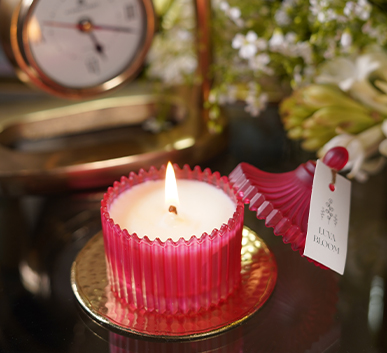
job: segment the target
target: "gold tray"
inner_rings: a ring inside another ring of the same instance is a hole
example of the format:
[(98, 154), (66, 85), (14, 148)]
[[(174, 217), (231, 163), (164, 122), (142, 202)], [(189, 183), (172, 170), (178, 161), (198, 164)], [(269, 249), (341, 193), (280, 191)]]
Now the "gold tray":
[(73, 264), (71, 272), (71, 280), (73, 292), (81, 305), (91, 317), (103, 326), (120, 333), (131, 333), (147, 337), (169, 339), (190, 339), (212, 335), (229, 329), (241, 323), (260, 309), (269, 298), (274, 289), (277, 277), (277, 266), (273, 255), (264, 242), (250, 229), (245, 226), (243, 232), (241, 257), (242, 265), (241, 273), (242, 277), (241, 286), (223, 303), (209, 310), (187, 315), (166, 315), (157, 313), (131, 309), (116, 298), (111, 291), (107, 281), (103, 237), (101, 232), (95, 235), (80, 252)]

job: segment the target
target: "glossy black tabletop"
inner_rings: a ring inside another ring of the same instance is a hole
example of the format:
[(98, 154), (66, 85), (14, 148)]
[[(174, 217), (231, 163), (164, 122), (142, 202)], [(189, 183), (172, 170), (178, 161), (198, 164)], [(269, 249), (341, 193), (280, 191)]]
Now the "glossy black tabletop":
[[(246, 207), (245, 224), (259, 234), (274, 254), (278, 268), (278, 278), (273, 294), (259, 311), (243, 323), (223, 333), (203, 339), (184, 341), (146, 339), (133, 335), (121, 335), (106, 328), (93, 321), (78, 304), (70, 287), (70, 268), (77, 254), (91, 237), (101, 229), (99, 211), (99, 204), (104, 190), (88, 190), (45, 196), (1, 197), (0, 205), (0, 351), (9, 353), (26, 352), (206, 352), (248, 353), (265, 352), (283, 353), (322, 352), (368, 353), (387, 352), (387, 255), (387, 183), (385, 170), (364, 184), (353, 182), (348, 253), (344, 276), (317, 267), (295, 252), (259, 220)], [(228, 148), (220, 155), (209, 161), (203, 161), (202, 165), (227, 176), (242, 160), (269, 172), (283, 172), (291, 170), (311, 158), (286, 139), (274, 107), (270, 107), (260, 118), (251, 118), (243, 115), (243, 108), (235, 108), (231, 115)]]

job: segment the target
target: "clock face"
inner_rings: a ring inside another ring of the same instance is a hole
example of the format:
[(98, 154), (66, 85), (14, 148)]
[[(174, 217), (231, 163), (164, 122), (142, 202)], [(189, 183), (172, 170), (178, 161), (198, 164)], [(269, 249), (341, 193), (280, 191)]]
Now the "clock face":
[(72, 89), (82, 89), (103, 84), (117, 77), (130, 68), (142, 65), (138, 58), (149, 36), (148, 17), (143, 0), (34, 0), (26, 18), (23, 35), (26, 56), (30, 65), (42, 79), (51, 82), (55, 85), (66, 87)]

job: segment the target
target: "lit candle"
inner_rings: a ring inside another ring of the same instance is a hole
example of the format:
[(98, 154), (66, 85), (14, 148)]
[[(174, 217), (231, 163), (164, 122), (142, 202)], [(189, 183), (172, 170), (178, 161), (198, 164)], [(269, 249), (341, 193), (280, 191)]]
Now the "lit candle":
[[(243, 203), (237, 197), (228, 179), (208, 170), (202, 171), (197, 166), (192, 170), (187, 165), (183, 169), (175, 168), (178, 183), (168, 180), (166, 186), (164, 180), (165, 170), (152, 168), (147, 172), (142, 170), (137, 174), (131, 173), (128, 178), (124, 177), (109, 188), (101, 203), (101, 216), (108, 276), (110, 287), (116, 297), (133, 308), (172, 314), (194, 312), (218, 305), (230, 295), (240, 284), (241, 254), (241, 246), (243, 223)], [(172, 187), (172, 193), (164, 191)]]
[[(172, 165), (168, 164), (165, 182), (161, 180), (149, 181), (135, 186), (118, 196), (110, 208), (110, 216), (122, 229), (126, 229), (131, 234), (135, 232), (139, 238), (147, 235), (150, 240), (158, 238), (163, 242), (170, 238), (175, 242), (181, 237), (188, 241), (193, 235), (201, 236), (205, 232), (209, 234), (215, 228), (219, 229), (222, 224), (227, 223), (235, 211), (236, 204), (221, 190), (209, 184), (195, 180), (176, 180)], [(216, 204), (216, 212), (213, 211)]]

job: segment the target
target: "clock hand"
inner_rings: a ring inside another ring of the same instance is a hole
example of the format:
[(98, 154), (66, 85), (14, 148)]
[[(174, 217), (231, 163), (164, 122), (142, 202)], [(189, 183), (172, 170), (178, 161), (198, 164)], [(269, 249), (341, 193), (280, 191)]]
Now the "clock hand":
[[(51, 21), (45, 21), (42, 23), (46, 26), (63, 28), (76, 29), (83, 31), (85, 31), (83, 25), (80, 23), (76, 24), (72, 23), (61, 22)], [(119, 32), (130, 33), (134, 33), (134, 31), (132, 28), (115, 26), (105, 25), (92, 25), (92, 29), (95, 30), (105, 30)]]
[(106, 25), (93, 25), (93, 28), (96, 30), (107, 30), (119, 32), (134, 33), (134, 30), (131, 28), (125, 27), (121, 27)]
[(81, 26), (78, 24), (69, 23), (61, 22), (48, 21), (44, 21), (43, 23), (45, 26), (56, 27), (64, 28), (77, 29), (81, 29)]
[(88, 34), (94, 45), (94, 49), (95, 49), (97, 53), (104, 57), (105, 57), (104, 49), (102, 45), (99, 42), (97, 38), (94, 33), (94, 27), (92, 21), (88, 18), (84, 18), (79, 21), (78, 26), (79, 30), (84, 33)]
[(106, 57), (103, 46), (100, 44), (95, 35), (92, 31), (86, 33), (90, 34), (89, 35), (94, 45), (94, 47), (97, 53), (101, 55), (102, 57)]

